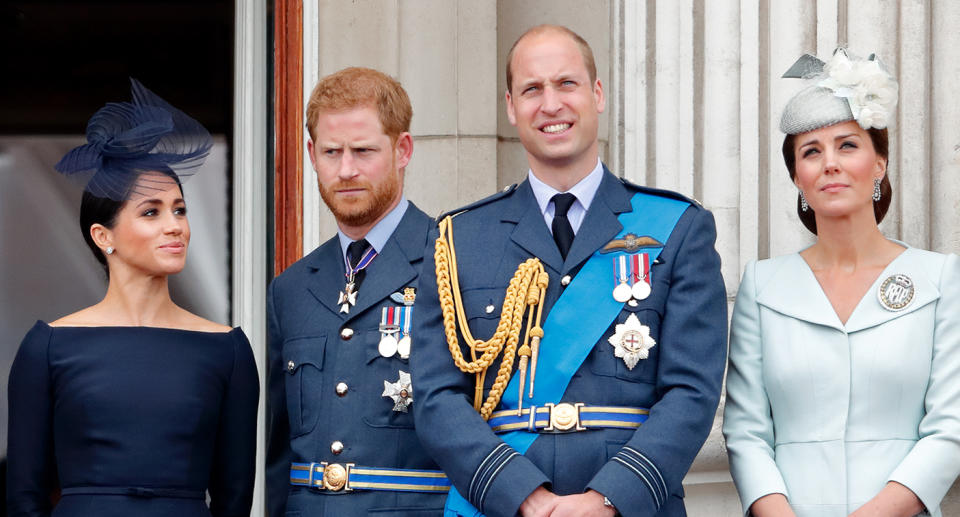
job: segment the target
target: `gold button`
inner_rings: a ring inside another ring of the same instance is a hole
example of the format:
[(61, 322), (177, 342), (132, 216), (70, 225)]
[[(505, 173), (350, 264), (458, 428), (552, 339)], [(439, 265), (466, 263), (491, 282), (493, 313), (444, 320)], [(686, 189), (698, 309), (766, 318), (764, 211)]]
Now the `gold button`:
[(330, 447), (331, 452), (335, 455), (338, 455), (343, 451), (344, 447), (343, 443), (340, 441), (333, 441)]
[(495, 306), (492, 304), (489, 305), (485, 307), (485, 311), (488, 315), (489, 314), (495, 311)]
[(341, 338), (344, 340), (349, 340), (353, 337), (354, 333), (353, 329), (349, 328), (343, 328), (340, 333)]
[(295, 362), (291, 360), (289, 362), (288, 360), (287, 368), (289, 372), (293, 372), (295, 370), (296, 366)]
[(341, 464), (329, 464), (324, 470), (323, 482), (326, 489), (333, 491), (338, 491), (343, 489), (346, 483), (346, 470)]
[(336, 386), (336, 392), (338, 396), (342, 397), (346, 395), (348, 391), (348, 386), (347, 384), (343, 382), (339, 382)]
[(561, 279), (561, 285), (563, 286), (567, 286), (571, 281), (572, 280), (570, 275), (564, 275)]

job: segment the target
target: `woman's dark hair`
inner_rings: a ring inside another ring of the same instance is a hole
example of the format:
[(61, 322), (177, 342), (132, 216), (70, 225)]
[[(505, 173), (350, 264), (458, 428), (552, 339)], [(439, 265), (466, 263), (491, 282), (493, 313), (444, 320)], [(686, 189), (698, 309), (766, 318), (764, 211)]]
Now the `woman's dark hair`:
[[(115, 226), (117, 217), (129, 195), (122, 202), (106, 197), (99, 197), (84, 189), (81, 201), (79, 222), (84, 239), (97, 260), (103, 267), (109, 280), (109, 271), (106, 258), (103, 252), (94, 242), (90, 232), (92, 225), (99, 224), (111, 230)], [(182, 185), (176, 173), (171, 170), (161, 170), (160, 173), (171, 177), (183, 193)], [(131, 191), (136, 184), (130, 186)]]
[(113, 228), (124, 201), (117, 201), (109, 198), (96, 196), (85, 190), (82, 195), (79, 219), (82, 233), (85, 241), (97, 260), (101, 263), (109, 279), (109, 273), (106, 258), (102, 251), (95, 243), (91, 235), (90, 228), (95, 224), (100, 224), (109, 229)]
[[(887, 163), (887, 172), (880, 182), (881, 200), (873, 202), (875, 219), (878, 224), (882, 221), (888, 210), (892, 200), (892, 188), (889, 179), (889, 163)], [(887, 128), (881, 129), (872, 128), (867, 130), (876, 153), (887, 161), (889, 160), (889, 143)], [(782, 147), (782, 153), (791, 181), (795, 181), (796, 171), (796, 164), (795, 145), (796, 135), (786, 135)], [(797, 212), (802, 223), (811, 232), (816, 235), (817, 230), (814, 210), (810, 207), (806, 212), (802, 210), (799, 192), (797, 198)]]

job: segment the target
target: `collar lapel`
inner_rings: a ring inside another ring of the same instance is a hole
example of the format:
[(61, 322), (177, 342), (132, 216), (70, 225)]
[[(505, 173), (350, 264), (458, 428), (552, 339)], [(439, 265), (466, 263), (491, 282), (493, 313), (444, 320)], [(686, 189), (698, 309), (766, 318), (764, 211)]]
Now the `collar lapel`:
[(600, 185), (574, 239), (566, 260), (563, 265), (563, 275), (591, 256), (594, 252), (619, 234), (623, 227), (617, 218), (620, 213), (632, 211), (631, 201), (632, 193), (604, 167), (604, 174)]
[[(502, 220), (516, 222), (516, 226), (511, 235), (512, 241), (540, 260), (548, 267), (555, 271), (561, 271), (563, 264), (562, 258), (550, 231), (547, 227), (528, 181), (524, 181), (513, 196), (511, 196), (511, 206), (505, 210)], [(576, 246), (576, 238), (573, 245)]]
[(337, 294), (345, 288), (345, 267), (338, 239), (335, 235), (308, 256), (308, 265), (313, 270), (307, 288), (316, 299), (333, 313), (341, 316), (337, 302)]
[[(853, 332), (876, 326), (893, 319), (898, 318), (917, 310), (930, 303), (939, 299), (940, 293), (936, 284), (930, 279), (922, 261), (910, 259), (915, 250), (908, 248), (885, 268), (867, 292), (852, 314), (847, 323), (847, 332)], [(903, 274), (909, 277), (914, 283), (914, 298), (907, 307), (899, 311), (892, 311), (885, 308), (879, 300), (879, 289), (884, 280), (895, 274)]]
[(409, 285), (417, 277), (417, 271), (411, 264), (422, 260), (429, 226), (430, 218), (411, 203), (397, 227), (378, 256), (368, 266), (364, 280), (360, 287), (356, 305), (351, 308), (348, 315), (344, 315), (345, 319), (350, 319), (385, 299), (391, 294)]
[(785, 261), (762, 288), (757, 297), (757, 303), (787, 316), (844, 331), (844, 327), (840, 321), (810, 268), (798, 253), (786, 257)]

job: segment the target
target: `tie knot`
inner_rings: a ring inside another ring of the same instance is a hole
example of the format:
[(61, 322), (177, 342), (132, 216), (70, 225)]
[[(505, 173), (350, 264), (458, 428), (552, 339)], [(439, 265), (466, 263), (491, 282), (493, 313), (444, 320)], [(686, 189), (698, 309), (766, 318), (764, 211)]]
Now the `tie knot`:
[(362, 239), (350, 243), (347, 248), (347, 254), (351, 267), (355, 267), (358, 265), (364, 254), (370, 246), (366, 239)]
[(566, 217), (568, 211), (576, 199), (576, 196), (570, 193), (561, 193), (553, 196), (552, 201), (554, 202), (555, 208), (554, 217)]

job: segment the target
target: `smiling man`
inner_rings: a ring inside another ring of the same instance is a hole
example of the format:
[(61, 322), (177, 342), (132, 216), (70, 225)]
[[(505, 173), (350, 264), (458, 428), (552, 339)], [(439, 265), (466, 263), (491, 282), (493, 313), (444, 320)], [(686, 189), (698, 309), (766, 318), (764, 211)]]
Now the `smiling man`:
[(448, 515), (531, 516), (685, 516), (681, 482), (711, 428), (720, 393), (726, 354), (726, 300), (711, 213), (677, 193), (635, 186), (611, 174), (599, 160), (598, 125), (606, 100), (589, 45), (564, 26), (537, 26), (521, 36), (508, 54), (506, 103), (509, 120), (516, 128), (530, 164), (527, 181), (442, 218), (435, 247), (426, 254), (415, 330), (419, 343), (412, 356), (413, 378), (417, 385), (417, 433), (456, 487), (447, 500)]
[(314, 89), (307, 108), (308, 148), (323, 200), (336, 218), (339, 233), (274, 279), (268, 293), (269, 385), (267, 475), (267, 502), (270, 515), (347, 516), (379, 512), (383, 515), (439, 515), (449, 483), (418, 442), (411, 407), (416, 405), (408, 360), (412, 340), (411, 324), (418, 292), (418, 280), (431, 219), (403, 196), (403, 176), (414, 147), (409, 130), (412, 112), (408, 96), (398, 82), (375, 70), (349, 67), (321, 80)]

